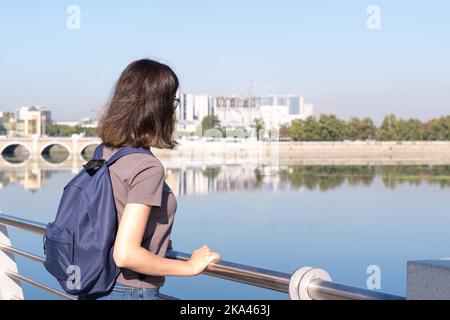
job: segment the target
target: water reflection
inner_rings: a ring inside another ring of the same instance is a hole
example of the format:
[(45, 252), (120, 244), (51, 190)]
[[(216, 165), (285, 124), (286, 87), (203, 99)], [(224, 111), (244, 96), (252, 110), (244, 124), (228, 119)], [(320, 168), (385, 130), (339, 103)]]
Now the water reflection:
[(390, 165), (388, 166), (293, 166), (286, 169), (281, 169), (279, 173), (281, 180), (289, 182), (294, 187), (304, 187), (309, 190), (319, 189), (325, 191), (336, 188), (347, 182), (350, 186), (370, 186), (376, 177), (381, 178), (385, 187), (393, 189), (398, 185), (406, 183), (412, 185), (419, 185), (423, 183), (439, 185), (442, 189), (450, 186), (450, 166), (444, 165), (435, 166), (417, 165), (406, 165), (396, 166)]
[[(378, 177), (386, 188), (393, 189), (400, 184), (419, 185), (424, 184), (437, 185), (444, 189), (450, 187), (450, 166), (445, 165), (429, 166), (422, 165), (396, 166), (311, 166), (307, 165), (287, 166), (281, 167), (273, 174), (269, 174), (273, 168), (244, 165), (198, 166), (194, 167), (176, 166), (166, 166), (167, 171), (166, 180), (173, 190), (180, 196), (186, 195), (216, 193), (262, 190), (273, 191), (300, 190), (319, 190), (324, 192), (333, 189), (338, 188), (344, 184), (351, 186), (370, 186)], [(31, 166), (21, 166), (4, 169), (0, 169), (0, 189), (19, 183), (25, 190), (34, 191), (44, 187), (46, 182), (51, 179), (53, 173), (62, 171), (74, 174), (78, 171), (68, 166), (54, 167), (40, 167), (36, 164)]]

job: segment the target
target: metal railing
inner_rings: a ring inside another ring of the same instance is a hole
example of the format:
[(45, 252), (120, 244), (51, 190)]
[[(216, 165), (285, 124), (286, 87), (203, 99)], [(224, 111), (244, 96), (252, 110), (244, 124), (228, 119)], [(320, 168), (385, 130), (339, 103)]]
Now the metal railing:
[[(355, 300), (401, 300), (406, 299), (403, 297), (366, 289), (354, 287), (332, 282), (328, 273), (325, 270), (308, 267), (302, 267), (292, 274), (281, 272), (225, 261), (221, 261), (217, 263), (211, 263), (202, 274), (224, 279), (285, 293), (288, 293), (291, 299), (307, 299), (320, 300), (324, 299)], [(20, 218), (5, 214), (0, 212), (0, 225), (10, 226), (43, 235), (45, 231), (45, 224)], [(37, 281), (27, 278), (12, 270), (6, 270), (5, 274), (9, 277), (17, 281), (24, 282), (54, 294), (63, 299), (74, 299), (73, 297), (45, 285)], [(22, 250), (15, 248), (10, 245), (4, 244), (0, 243), (0, 251), (18, 255), (43, 264), (43, 258)], [(180, 252), (173, 250), (169, 250), (165, 256), (168, 258), (185, 261), (190, 258), (190, 254)], [(161, 294), (161, 299), (173, 299), (175, 298)]]

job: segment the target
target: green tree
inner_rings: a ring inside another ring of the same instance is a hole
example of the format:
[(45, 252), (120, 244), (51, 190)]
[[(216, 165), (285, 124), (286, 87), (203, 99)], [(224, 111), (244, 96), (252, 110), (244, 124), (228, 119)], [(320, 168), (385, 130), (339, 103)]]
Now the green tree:
[(421, 121), (417, 119), (401, 120), (402, 119), (398, 120), (398, 138), (399, 140), (403, 140), (416, 141), (423, 140), (425, 134), (424, 127)]
[(381, 140), (385, 141), (390, 140), (397, 140), (399, 139), (398, 130), (398, 122), (396, 117), (393, 113), (389, 115), (384, 117), (384, 119), (381, 126), (378, 131), (378, 139)]
[(50, 136), (67, 137), (72, 135), (73, 134), (77, 133), (77, 132), (76, 128), (67, 125), (63, 125), (51, 124), (52, 125), (47, 125), (46, 129), (46, 133), (49, 137)]
[(314, 141), (321, 140), (320, 132), (319, 128), (319, 124), (317, 120), (314, 116), (309, 116), (304, 122), (304, 139), (310, 141)]
[(345, 139), (358, 140), (376, 139), (383, 141), (396, 141), (407, 140), (411, 141), (432, 140), (450, 140), (450, 116), (441, 117), (424, 123), (417, 119), (409, 119), (407, 120), (397, 119), (394, 114), (386, 115), (381, 125), (378, 129), (370, 118), (366, 118), (360, 119), (355, 117), (346, 122), (338, 118), (334, 115), (321, 115), (318, 120), (312, 116), (304, 120), (298, 119), (293, 120), (289, 125), (282, 125), (280, 128), (280, 137), (289, 137), (295, 140), (314, 141), (340, 141)]
[(319, 134), (320, 140), (331, 141), (339, 141), (344, 140), (345, 136), (346, 125), (344, 121), (339, 119), (334, 115), (321, 115), (318, 122), (319, 130)]
[(262, 128), (263, 130), (265, 126), (263, 120), (259, 118), (257, 118), (253, 120), (253, 124), (252, 127), (254, 127), (256, 132), (256, 137), (258, 141), (259, 141)]
[(97, 128), (84, 128), (83, 131), (84, 132), (86, 137), (97, 137)]
[(291, 126), (287, 124), (283, 124), (280, 126), (279, 133), (280, 138), (284, 138), (291, 137)]
[(204, 135), (207, 130), (215, 128), (218, 129), (220, 129), (220, 122), (217, 116), (215, 115), (211, 115), (203, 118), (201, 123), (202, 135)]
[(346, 131), (345, 135), (347, 139), (354, 140), (365, 140), (374, 138), (376, 134), (377, 129), (373, 121), (369, 118), (361, 119), (354, 117), (347, 122), (346, 127)]
[(291, 121), (291, 124), (289, 128), (289, 137), (295, 140), (306, 140), (305, 125), (305, 121), (304, 121), (300, 119), (295, 119)]
[(447, 117), (441, 117), (437, 119), (433, 119), (427, 122), (424, 127), (424, 134), (427, 140), (450, 140), (450, 116), (445, 116)]
[(58, 136), (58, 126), (56, 125), (47, 125), (46, 127), (46, 131), (45, 133), (49, 136)]

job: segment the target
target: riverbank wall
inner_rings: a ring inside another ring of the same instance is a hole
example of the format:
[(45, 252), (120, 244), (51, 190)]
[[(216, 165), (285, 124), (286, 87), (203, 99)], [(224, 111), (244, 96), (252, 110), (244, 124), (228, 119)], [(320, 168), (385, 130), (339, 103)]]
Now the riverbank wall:
[(220, 162), (248, 162), (272, 165), (292, 165), (297, 164), (302, 165), (333, 165), (410, 164), (450, 165), (450, 141), (388, 141), (384, 142), (376, 141), (311, 142), (296, 142), (244, 141), (236, 143), (231, 142), (213, 142), (189, 141), (180, 144), (175, 150), (156, 150), (155, 154), (166, 160), (209, 163)]

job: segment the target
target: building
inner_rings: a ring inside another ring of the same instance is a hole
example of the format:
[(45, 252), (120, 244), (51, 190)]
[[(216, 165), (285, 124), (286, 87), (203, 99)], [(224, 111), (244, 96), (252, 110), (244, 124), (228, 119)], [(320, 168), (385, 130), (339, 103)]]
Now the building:
[(225, 96), (202, 94), (182, 94), (179, 108), (177, 111), (178, 125), (177, 130), (183, 132), (198, 132), (202, 119), (207, 116), (216, 115), (218, 118), (222, 127), (234, 129), (251, 129), (255, 119), (262, 119), (267, 129), (278, 129), (282, 124), (289, 123), (294, 119), (305, 119), (313, 114), (313, 105), (305, 102), (303, 96), (293, 95), (270, 95), (257, 97)]
[(98, 120), (94, 120), (88, 117), (84, 117), (79, 120), (79, 126), (82, 128), (97, 128), (98, 126)]
[(283, 124), (287, 124), (296, 119), (305, 119), (308, 117), (313, 115), (313, 105), (304, 102), (304, 97), (292, 95), (272, 95), (261, 98), (259, 107), (260, 117), (264, 122), (266, 129), (278, 129)]
[(260, 98), (253, 97), (223, 96), (217, 96), (215, 99), (215, 113), (218, 117), (222, 126), (229, 128), (240, 129), (251, 127), (254, 119), (260, 118), (260, 113), (258, 108), (260, 103)]
[(51, 112), (41, 107), (37, 106), (25, 107), (25, 106), (20, 108), (18, 114), (18, 118), (16, 122), (15, 135), (20, 136), (29, 136), (36, 135), (40, 136), (45, 134), (47, 125), (51, 124)]
[(21, 136), (25, 137), (29, 136), (36, 135), (40, 136), (45, 134), (47, 125), (51, 124), (51, 112), (41, 107), (37, 106), (26, 107), (24, 106), (19, 109), (17, 116), (10, 112), (0, 112), (0, 120), (3, 126), (4, 130), (8, 136)]
[(79, 126), (80, 122), (78, 121), (74, 120), (72, 121), (56, 121), (53, 123), (54, 125), (63, 126), (75, 127)]
[(12, 112), (0, 112), (0, 135), (3, 135), (12, 136), (14, 132), (15, 128), (16, 119), (14, 113)]
[(214, 114), (214, 108), (213, 99), (210, 95), (206, 94), (181, 94), (180, 99), (180, 104), (177, 110), (177, 114), (178, 126), (177, 130), (183, 132), (196, 132), (199, 128), (204, 117)]
[(91, 118), (87, 117), (81, 119), (77, 121), (76, 120), (70, 121), (55, 121), (54, 124), (56, 125), (60, 125), (72, 127), (89, 128), (97, 128), (98, 124), (98, 120), (92, 120)]

